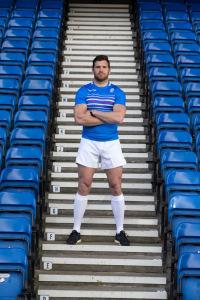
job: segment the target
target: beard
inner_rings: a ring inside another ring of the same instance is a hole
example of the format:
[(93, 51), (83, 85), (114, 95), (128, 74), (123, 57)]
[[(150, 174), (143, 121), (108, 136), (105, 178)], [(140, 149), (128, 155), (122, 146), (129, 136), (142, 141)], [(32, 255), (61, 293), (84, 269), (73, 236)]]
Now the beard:
[(103, 82), (107, 80), (108, 80), (108, 74), (104, 75), (96, 75), (95, 73), (94, 77), (97, 82)]

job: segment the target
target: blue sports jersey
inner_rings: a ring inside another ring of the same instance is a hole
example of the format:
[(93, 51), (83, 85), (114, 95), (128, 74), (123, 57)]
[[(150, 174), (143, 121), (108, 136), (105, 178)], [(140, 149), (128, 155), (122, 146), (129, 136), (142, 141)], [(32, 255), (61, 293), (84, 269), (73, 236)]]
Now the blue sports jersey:
[[(115, 85), (111, 83), (104, 87), (100, 87), (92, 83), (90, 83), (85, 85), (78, 90), (76, 94), (75, 101), (75, 105), (86, 104), (89, 111), (93, 110), (97, 110), (107, 112), (113, 111), (113, 106), (116, 104), (120, 104), (125, 105), (126, 101), (125, 93), (121, 89)], [(118, 139), (118, 135), (117, 124), (110, 124), (106, 123), (101, 125), (89, 126), (83, 126), (82, 137), (88, 139), (98, 141), (109, 141)]]

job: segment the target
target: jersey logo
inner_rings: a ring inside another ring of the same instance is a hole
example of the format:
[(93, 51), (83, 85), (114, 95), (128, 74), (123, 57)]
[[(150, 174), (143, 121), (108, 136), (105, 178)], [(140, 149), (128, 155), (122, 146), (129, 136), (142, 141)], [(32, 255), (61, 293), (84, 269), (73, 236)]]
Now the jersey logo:
[(109, 92), (112, 93), (114, 92), (114, 88), (111, 88)]

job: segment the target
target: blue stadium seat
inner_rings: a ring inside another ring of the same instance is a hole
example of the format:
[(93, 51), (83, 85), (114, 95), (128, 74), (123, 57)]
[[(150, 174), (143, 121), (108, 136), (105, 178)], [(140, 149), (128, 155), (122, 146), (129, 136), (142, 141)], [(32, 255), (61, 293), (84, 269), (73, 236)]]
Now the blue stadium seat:
[(184, 113), (184, 111), (185, 111), (183, 98), (179, 97), (161, 96), (163, 97), (158, 96), (160, 97), (154, 97), (153, 100), (152, 108), (153, 110), (153, 115), (155, 115), (160, 112), (180, 112)]
[(167, 24), (167, 29), (170, 35), (171, 34), (174, 32), (182, 30), (187, 30), (191, 31), (193, 30), (192, 28), (192, 24), (188, 21), (182, 21), (178, 20), (180, 21), (172, 21), (167, 23), (166, 26)]
[(200, 82), (188, 82), (184, 84), (183, 83), (183, 88), (185, 96), (187, 99), (188, 101), (189, 99), (189, 98), (197, 96), (198, 97), (200, 93)]
[(26, 254), (24, 250), (19, 248), (6, 248), (8, 249), (1, 248), (0, 251), (0, 269), (1, 275), (0, 288), (0, 292), (2, 299), (15, 299), (22, 294), (23, 290), (25, 287), (28, 276), (28, 262)]
[(14, 128), (11, 134), (10, 140), (10, 144), (11, 146), (18, 145), (28, 145), (37, 146), (41, 148), (44, 154), (46, 146), (46, 137), (45, 132), (43, 129), (39, 128)]
[(55, 53), (44, 53), (36, 52), (32, 53), (31, 53), (28, 58), (28, 65), (43, 65), (52, 66), (54, 69), (57, 61), (57, 58)]
[(24, 29), (22, 28), (28, 29), (32, 31), (33, 27), (33, 19), (29, 18), (11, 18), (8, 24), (8, 28), (17, 28)]
[(172, 45), (174, 45), (178, 43), (192, 43), (196, 42), (196, 34), (193, 32), (189, 30), (178, 30), (174, 31), (171, 35), (170, 38)]
[(0, 78), (12, 78), (17, 79), (21, 84), (23, 74), (22, 67), (14, 65), (13, 66), (9, 65), (1, 65), (0, 63)]
[(188, 99), (187, 108), (189, 114), (191, 115), (195, 113), (200, 113), (200, 97), (190, 97), (190, 99)]
[(18, 96), (19, 92), (19, 90), (20, 86), (18, 81), (17, 79), (9, 78), (0, 78), (0, 94), (10, 94), (16, 96)]
[(10, 167), (3, 169), (0, 178), (0, 187), (1, 191), (5, 190), (9, 188), (15, 189), (19, 188), (32, 190), (35, 194), (36, 198), (39, 194), (39, 177), (38, 170), (32, 167), (23, 168), (17, 167)]
[(143, 36), (142, 37), (143, 45), (147, 44), (145, 43), (154, 42), (160, 43), (163, 42), (167, 42), (168, 40), (168, 35), (165, 30), (150, 30), (152, 31), (148, 31), (144, 32)]
[(3, 52), (1, 53), (0, 54), (0, 60), (1, 64), (15, 66), (13, 65), (19, 66), (23, 68), (24, 68), (25, 64), (26, 58), (24, 54), (19, 52), (13, 53), (15, 52)]
[[(144, 34), (144, 32), (151, 30), (165, 30), (165, 27), (163, 21), (159, 20), (152, 20), (154, 21), (150, 20), (151, 21), (147, 20), (143, 20), (139, 25), (140, 26), (140, 30), (142, 35)], [(37, 27), (37, 24), (36, 25)]]
[(144, 20), (163, 20), (163, 17), (162, 12), (158, 11), (152, 12), (141, 11), (140, 16), (139, 14), (139, 19), (141, 23)]
[(0, 127), (5, 128), (7, 132), (7, 135), (9, 131), (11, 126), (11, 120), (12, 122), (11, 116), (11, 112), (6, 110), (1, 110), (0, 108)]
[(59, 30), (56, 28), (51, 28), (50, 30), (45, 28), (39, 28), (41, 29), (36, 29), (33, 34), (33, 41), (53, 41), (58, 42), (59, 36)]
[(195, 55), (199, 55), (200, 53), (200, 45), (196, 42), (194, 43), (179, 43), (175, 44), (173, 48), (174, 54), (174, 55), (176, 58), (180, 55), (188, 55), (186, 54), (192, 55), (190, 54)]
[(198, 192), (200, 191), (200, 173), (199, 171), (189, 170), (171, 170), (165, 173), (165, 190), (167, 203), (170, 200), (172, 195), (174, 195), (174, 192), (178, 193), (187, 192), (193, 193)]
[(19, 111), (15, 114), (14, 123), (14, 127), (16, 128), (20, 128), (24, 127), (26, 128), (30, 127), (35, 128), (41, 128), (47, 131), (48, 123), (48, 117), (46, 112), (42, 111), (36, 111), (30, 110), (32, 111)]
[[(53, 91), (53, 86), (50, 80), (44, 79), (34, 79), (26, 78), (23, 83), (22, 88), (22, 95), (44, 95), (51, 96)], [(1, 88), (0, 91), (1, 93)]]
[(192, 142), (192, 138), (191, 134), (187, 131), (183, 130), (160, 130), (159, 134), (157, 138), (156, 144), (157, 152), (158, 153), (160, 154), (162, 150), (166, 149), (177, 150), (185, 150), (192, 151), (192, 146), (193, 146)]
[(36, 11), (33, 9), (16, 9), (18, 10), (13, 10), (12, 14), (12, 18), (32, 18), (30, 19), (35, 20), (36, 15)]
[[(171, 51), (171, 46), (169, 42), (164, 42), (160, 43), (154, 42), (146, 42), (144, 46), (144, 54), (146, 58), (148, 54), (167, 54), (171, 55), (172, 49)], [(173, 59), (170, 55), (170, 61), (174, 60)], [(169, 58), (167, 57), (162, 57), (167, 60)], [(158, 59), (155, 61), (158, 62)]]
[(17, 39), (21, 39), (19, 40), (23, 39), (24, 41), (24, 39), (29, 41), (31, 37), (31, 30), (28, 28), (22, 28), (24, 29), (18, 28), (8, 28), (5, 33), (5, 39), (9, 40), (13, 39), (12, 38), (16, 40)]
[(42, 9), (38, 12), (38, 19), (48, 18), (53, 19), (61, 19), (62, 17), (62, 10), (58, 9), (47, 9), (49, 8), (45, 9), (46, 8)]
[(162, 129), (185, 130), (189, 131), (190, 129), (190, 119), (187, 113), (180, 113), (172, 112), (168, 113), (164, 112), (166, 113), (160, 113), (156, 115), (155, 121), (156, 125), (156, 129), (157, 133)]
[(7, 94), (9, 95), (1, 94), (0, 95), (0, 109), (2, 110), (6, 110), (10, 112), (12, 116), (13, 116), (17, 101), (17, 97), (13, 95)]
[(22, 188), (20, 189), (10, 188), (3, 191), (0, 191), (0, 212), (3, 217), (2, 213), (6, 213), (7, 214), (12, 213), (13, 215), (19, 213), (19, 217), (22, 213), (24, 217), (25, 213), (28, 217), (26, 218), (32, 220), (32, 224), (35, 224), (36, 220), (37, 212), (37, 197), (35, 196), (35, 192), (34, 192), (30, 189), (26, 189)]
[(10, 147), (7, 151), (6, 155), (5, 164), (6, 167), (25, 167), (29, 166), (34, 167), (38, 170), (39, 174), (42, 174), (43, 168), (43, 155), (42, 151), (39, 147), (35, 146), (13, 146), (15, 147)]
[(58, 19), (51, 19), (47, 18), (49, 19), (38, 19), (35, 26), (36, 29), (47, 28), (45, 29), (50, 28), (54, 28), (60, 30), (61, 25), (61, 21)]
[(170, 54), (155, 54), (149, 53), (146, 57), (146, 66), (148, 71), (150, 67), (160, 67), (158, 66), (165, 67), (174, 67), (174, 59), (172, 55)]
[(26, 70), (26, 78), (39, 79), (44, 79), (51, 80), (53, 84), (53, 82), (55, 79), (55, 69), (50, 65), (29, 65)]
[(176, 68), (168, 67), (151, 67), (149, 70), (148, 74), (149, 80), (151, 83), (155, 81), (177, 81), (178, 79), (178, 74)]
[(33, 41), (31, 47), (31, 51), (37, 53), (48, 53), (57, 54), (59, 50), (58, 42), (56, 40), (50, 39), (52, 40), (48, 40), (40, 39), (42, 40), (37, 40)]
[(178, 11), (169, 11), (171, 12), (167, 12), (165, 18), (165, 19), (167, 23), (177, 21), (188, 21), (188, 22), (190, 21), (189, 16), (186, 12)]
[(25, 218), (19, 214), (20, 215), (16, 218), (11, 216), (11, 217), (6, 216), (8, 217), (2, 216), (0, 218), (0, 248), (20, 248), (24, 249), (27, 255), (30, 255), (31, 251), (32, 237), (32, 225), (27, 218)]
[[(200, 242), (200, 223), (187, 222), (183, 222), (178, 225), (176, 231), (174, 232), (175, 244), (175, 252), (178, 258), (179, 257), (184, 253), (189, 253), (194, 252), (198, 253), (199, 252)], [(196, 199), (199, 201), (200, 199)]]
[(198, 170), (198, 162), (197, 157), (195, 152), (183, 150), (175, 150), (175, 151), (167, 149), (165, 150), (163, 150), (160, 157), (160, 168), (162, 177), (164, 177), (164, 173), (169, 170), (172, 169), (183, 169)]
[(186, 55), (179, 55), (177, 58), (176, 63), (178, 70), (182, 70), (181, 69), (186, 67), (195, 68), (199, 68), (200, 66), (200, 57), (199, 55), (191, 54), (186, 54), (188, 55), (184, 54)]
[(2, 151), (4, 153), (6, 149), (7, 139), (7, 129), (0, 127), (0, 148)]
[(198, 253), (185, 253), (179, 258), (177, 272), (177, 279), (178, 293), (181, 293), (182, 297), (183, 300), (199, 300), (200, 286), (200, 254)]
[(29, 49), (29, 41), (26, 39), (12, 39), (8, 38), (10, 39), (5, 39), (2, 45), (2, 51), (5, 52), (14, 52), (15, 54), (20, 53), (24, 54), (26, 57)]
[(189, 82), (200, 82), (200, 68), (184, 68), (182, 69), (181, 69), (180, 73), (180, 77), (181, 81), (183, 84)]
[(160, 80), (153, 82), (152, 86), (151, 91), (153, 98), (157, 96), (176, 96), (181, 97), (182, 95), (182, 88), (181, 84), (177, 81), (176, 82), (172, 81), (158, 81)]
[(190, 118), (191, 120), (191, 129), (194, 135), (196, 136), (199, 131), (200, 133), (200, 113), (196, 113), (198, 114), (192, 114)]
[(51, 103), (51, 99), (49, 96), (43, 95), (24, 95), (26, 96), (22, 96), (19, 98), (18, 107), (19, 110), (39, 110), (47, 112), (47, 114), (49, 114)]

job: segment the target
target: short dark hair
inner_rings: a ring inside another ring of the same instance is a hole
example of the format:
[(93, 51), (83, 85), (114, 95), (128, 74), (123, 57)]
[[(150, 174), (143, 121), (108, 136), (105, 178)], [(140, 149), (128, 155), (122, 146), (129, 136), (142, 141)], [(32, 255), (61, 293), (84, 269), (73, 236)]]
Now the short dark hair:
[(94, 58), (92, 68), (94, 68), (96, 62), (99, 61), (103, 61), (103, 60), (107, 61), (109, 69), (110, 67), (110, 62), (107, 55), (99, 55)]

